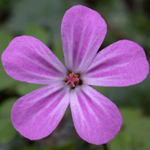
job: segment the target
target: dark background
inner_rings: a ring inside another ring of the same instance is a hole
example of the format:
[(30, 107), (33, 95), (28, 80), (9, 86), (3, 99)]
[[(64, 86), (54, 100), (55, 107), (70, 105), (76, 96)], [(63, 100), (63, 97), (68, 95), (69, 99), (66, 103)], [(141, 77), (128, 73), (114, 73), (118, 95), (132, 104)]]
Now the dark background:
[[(89, 7), (99, 12), (105, 20), (108, 26), (107, 34), (103, 44), (102, 44), (101, 49), (121, 39), (126, 39), (134, 41), (143, 47), (147, 55), (148, 61), (150, 58), (150, 0), (0, 0), (0, 55), (2, 53), (13, 38), (19, 35), (31, 35), (39, 39), (43, 42), (63, 61), (63, 59), (60, 30), (61, 21), (65, 11), (74, 5), (81, 4)], [(69, 107), (62, 121), (53, 133), (48, 137), (44, 139), (36, 141), (31, 141), (21, 136), (12, 126), (10, 117), (12, 105), (20, 97), (40, 87), (39, 85), (33, 85), (12, 80), (5, 72), (0, 62), (0, 150), (103, 150), (103, 146), (96, 146), (85, 142), (78, 136), (74, 128)], [(124, 122), (121, 130), (117, 136), (107, 144), (108, 150), (150, 150), (150, 77), (149, 75), (146, 80), (139, 84), (130, 87), (112, 88), (113, 87), (100, 88), (96, 87), (96, 89), (113, 101), (119, 108), (122, 114)]]

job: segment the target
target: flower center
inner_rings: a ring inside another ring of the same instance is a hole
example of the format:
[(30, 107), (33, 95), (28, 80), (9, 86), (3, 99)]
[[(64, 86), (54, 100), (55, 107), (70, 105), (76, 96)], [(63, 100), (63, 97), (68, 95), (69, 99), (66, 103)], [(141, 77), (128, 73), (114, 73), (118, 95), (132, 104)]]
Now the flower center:
[(79, 79), (80, 75), (79, 74), (69, 73), (69, 75), (64, 77), (66, 78), (65, 79), (66, 83), (64, 84), (68, 85), (67, 84), (72, 88), (73, 88), (78, 84), (80, 84), (81, 80)]

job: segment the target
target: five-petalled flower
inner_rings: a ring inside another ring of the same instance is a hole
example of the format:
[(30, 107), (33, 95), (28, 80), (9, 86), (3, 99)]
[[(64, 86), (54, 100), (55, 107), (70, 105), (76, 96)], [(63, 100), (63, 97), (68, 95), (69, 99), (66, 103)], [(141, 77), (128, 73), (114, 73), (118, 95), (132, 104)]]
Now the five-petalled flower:
[(101, 144), (106, 143), (116, 136), (120, 129), (122, 124), (122, 117), (116, 105), (107, 98), (98, 92), (90, 86), (127, 86), (139, 83), (147, 77), (149, 70), (149, 65), (143, 48), (134, 42), (127, 40), (121, 40), (115, 43), (114, 43), (97, 53), (98, 50), (103, 41), (107, 31), (107, 27), (105, 22), (98, 12), (84, 6), (78, 5), (69, 9), (64, 15), (61, 26), (61, 31), (64, 56), (66, 68), (52, 52), (49, 48), (36, 38), (29, 36), (20, 36), (13, 39), (2, 55), (2, 61), (4, 68), (8, 75), (17, 80), (37, 84), (44, 84), (47, 85), (30, 93), (20, 98), (14, 105), (12, 109), (11, 119), (14, 126), (24, 137), (33, 140), (41, 139), (49, 135), (57, 126), (61, 120), (69, 104), (70, 104), (74, 125), (77, 132), (81, 138), (90, 143), (98, 145)]

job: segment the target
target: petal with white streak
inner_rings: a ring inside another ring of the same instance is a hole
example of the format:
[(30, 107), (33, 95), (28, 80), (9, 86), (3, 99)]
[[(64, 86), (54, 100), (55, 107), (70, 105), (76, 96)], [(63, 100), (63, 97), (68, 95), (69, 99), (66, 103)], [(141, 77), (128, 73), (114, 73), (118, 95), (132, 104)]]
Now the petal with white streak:
[(99, 13), (91, 9), (84, 6), (79, 5), (75, 6), (74, 6), (67, 11), (66, 12), (63, 18), (61, 27), (61, 31), (63, 47), (65, 63), (67, 67), (68, 70), (73, 72), (75, 73), (79, 73), (81, 74), (89, 65), (92, 61), (96, 54), (104, 39), (107, 30), (107, 26), (104, 20)]
[(126, 40), (121, 40), (117, 42), (112, 44), (104, 49), (98, 53), (89, 67), (83, 74), (82, 77), (84, 83), (87, 84), (97, 86), (127, 86), (131, 85), (136, 84), (144, 80), (147, 76), (149, 72), (149, 64), (148, 62), (144, 51), (143, 48), (136, 43), (132, 41)]
[(12, 122), (16, 130), (25, 137), (31, 140), (37, 140), (45, 137), (49, 135), (56, 128), (58, 124), (61, 120), (66, 110), (69, 103), (69, 88), (65, 87), (64, 88), (64, 83), (54, 83), (54, 84), (43, 87), (32, 92), (20, 98), (13, 106), (11, 116)]
[(94, 89), (87, 85), (83, 85), (79, 87), (78, 87), (73, 90), (72, 91), (70, 95), (70, 100), (71, 110), (73, 118), (73, 121), (77, 132), (81, 138), (90, 143), (98, 145), (103, 144), (108, 142), (113, 138), (114, 138), (119, 131), (121, 127), (122, 123), (122, 118), (120, 113), (116, 105), (107, 98), (98, 92)]
[(56, 80), (62, 80), (66, 74), (66, 69), (59, 59), (58, 59), (46, 45), (39, 40), (33, 37), (29, 36), (21, 36), (13, 39), (5, 50), (2, 55), (2, 61), (4, 68), (8, 75), (17, 80), (38, 84), (49, 84), (55, 81)]

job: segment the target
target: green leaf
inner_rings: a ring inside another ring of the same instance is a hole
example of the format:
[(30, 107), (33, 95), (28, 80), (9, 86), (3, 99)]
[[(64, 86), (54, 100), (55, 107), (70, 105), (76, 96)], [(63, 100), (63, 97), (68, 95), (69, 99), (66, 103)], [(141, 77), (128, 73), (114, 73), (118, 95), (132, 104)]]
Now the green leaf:
[(59, 59), (63, 64), (65, 64), (64, 59), (63, 53), (62, 42), (61, 37), (59, 37), (58, 39), (57, 37), (56, 43), (53, 50), (55, 51), (53, 51), (54, 53)]
[(130, 148), (128, 144), (128, 142), (129, 138), (127, 133), (125, 131), (121, 130), (115, 138), (113, 139), (108, 143), (110, 150), (130, 150)]
[(60, 35), (60, 29), (62, 18), (66, 10), (70, 8), (71, 4), (70, 4), (71, 2), (70, 1), (52, 0), (36, 0), (36, 2), (35, 4), (35, 0), (24, 0), (26, 1), (21, 1), (13, 2), (13, 6), (12, 11), (13, 17), (11, 17), (10, 16), (9, 21), (7, 21), (4, 27), (14, 32), (21, 32), (23, 31), (25, 26), (32, 22), (36, 24), (44, 25), (45, 26), (51, 31), (52, 31), (53, 37), (53, 39), (57, 38), (58, 35)]
[(149, 150), (150, 145), (149, 141), (150, 137), (150, 118), (142, 118), (142, 114), (141, 109), (136, 108), (122, 108), (120, 109), (123, 119), (123, 125), (121, 131), (119, 131), (118, 135), (113, 139), (109, 142), (109, 144), (110, 150), (133, 150), (131, 149), (140, 150)]
[(133, 123), (140, 119), (142, 115), (142, 113), (141, 109), (137, 108), (132, 108), (128, 107), (130, 108), (119, 108), (120, 111), (122, 115), (123, 121), (123, 125), (125, 126), (129, 126)]
[(106, 92), (106, 88), (105, 87), (93, 86), (92, 85), (93, 88), (102, 94), (106, 95), (105, 94)]
[(9, 117), (11, 112), (11, 109), (13, 105), (17, 99), (16, 98), (12, 98), (10, 99), (6, 99), (0, 106), (0, 117), (4, 116)]
[(130, 137), (130, 143), (129, 143), (131, 147), (131, 149), (142, 150), (149, 150), (150, 146), (150, 141), (149, 143), (150, 135), (150, 118), (141, 118), (141, 119), (133, 123), (129, 126), (128, 126), (127, 130), (127, 134), (130, 135), (131, 139)]
[(44, 147), (40, 148), (35, 146), (27, 146), (25, 147), (24, 147), (20, 150), (50, 150), (47, 148), (42, 148)]
[(25, 35), (29, 35), (34, 37), (38, 39), (44, 43), (44, 44), (48, 45), (50, 41), (50, 36), (47, 30), (36, 24), (29, 24), (26, 28), (24, 33)]
[(16, 82), (17, 82), (17, 81), (8, 76), (4, 70), (1, 64), (0, 65), (0, 90), (9, 86), (10, 86)]
[(122, 115), (123, 121), (122, 129), (119, 132), (116, 137), (109, 142), (110, 150), (130, 150), (130, 140), (131, 138), (129, 133), (128, 135), (127, 128), (131, 126), (132, 126), (132, 124), (140, 119), (142, 114), (141, 109), (137, 108), (132, 108), (129, 107), (125, 108), (119, 108), (120, 111)]
[(18, 84), (16, 87), (17, 92), (21, 95), (24, 95), (29, 93), (35, 90), (44, 86), (45, 85), (40, 85), (27, 83), (21, 82), (23, 83)]
[(11, 111), (12, 107), (16, 100), (16, 98), (10, 98), (12, 99), (8, 99), (3, 103), (2, 104), (0, 107), (0, 142), (5, 143), (11, 140), (12, 139), (13, 139), (17, 132), (16, 131), (13, 126), (11, 122), (10, 115), (11, 115)]
[(3, 30), (0, 30), (0, 56), (4, 50), (5, 50), (9, 43), (13, 38), (13, 36), (9, 33)]
[(59, 145), (55, 146), (50, 146), (52, 147), (48, 146), (42, 147), (42, 148), (34, 146), (27, 146), (21, 149), (22, 150), (50, 150), (48, 149), (53, 150), (75, 150), (74, 145), (74, 143), (69, 143), (67, 144), (61, 143), (61, 147), (60, 145), (58, 146)]

